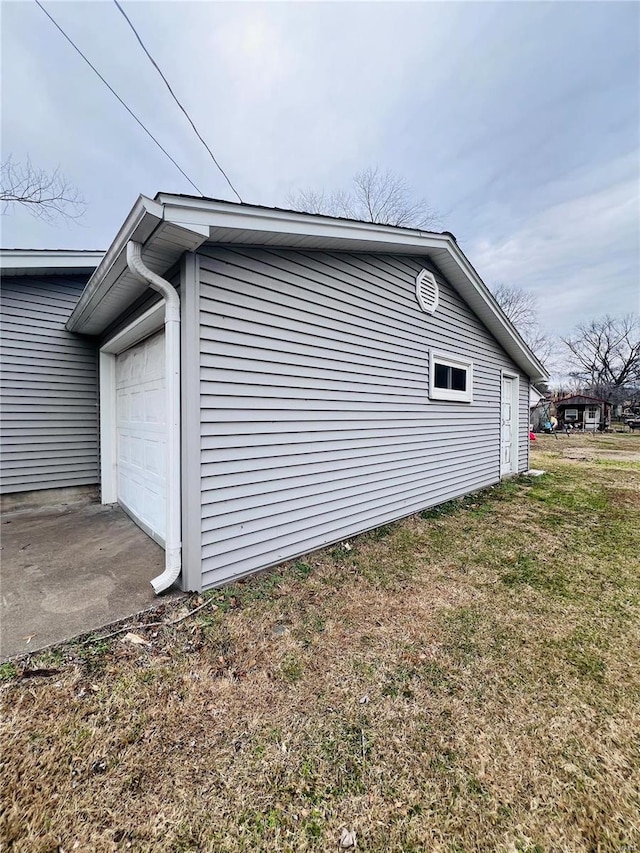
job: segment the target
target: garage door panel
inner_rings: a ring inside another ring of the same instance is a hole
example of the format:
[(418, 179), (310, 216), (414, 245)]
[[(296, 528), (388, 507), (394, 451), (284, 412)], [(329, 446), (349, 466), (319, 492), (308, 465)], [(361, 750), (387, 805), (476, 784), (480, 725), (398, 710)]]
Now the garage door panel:
[(130, 399), (129, 395), (124, 393), (117, 388), (116, 394), (117, 404), (117, 426), (119, 429), (122, 424), (127, 424), (130, 420)]
[(163, 486), (164, 485), (166, 476), (166, 461), (164, 453), (164, 442), (159, 442), (158, 440), (146, 439), (144, 443), (144, 466), (150, 476), (155, 476)]
[(164, 333), (161, 332), (118, 355), (116, 361), (117, 452), (118, 470), (118, 499), (135, 519), (156, 538), (163, 542), (165, 535), (166, 492), (166, 415), (164, 365)]
[(129, 461), (132, 467), (138, 469), (138, 471), (143, 472), (144, 470), (144, 456), (143, 451), (144, 443), (142, 438), (134, 436), (130, 436), (129, 439), (130, 452)]
[(150, 388), (144, 392), (144, 414), (146, 422), (160, 424), (164, 427), (165, 423), (165, 405), (164, 382), (162, 385), (158, 384), (158, 387)]
[(142, 392), (138, 390), (125, 390), (124, 395), (129, 397), (129, 422), (132, 424), (141, 424), (144, 420), (144, 396)]

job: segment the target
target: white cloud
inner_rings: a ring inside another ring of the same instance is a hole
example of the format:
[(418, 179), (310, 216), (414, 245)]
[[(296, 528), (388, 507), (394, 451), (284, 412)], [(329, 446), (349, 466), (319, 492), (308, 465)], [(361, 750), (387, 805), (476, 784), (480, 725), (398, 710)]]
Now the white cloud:
[(549, 330), (559, 335), (567, 333), (576, 323), (608, 312), (615, 314), (640, 310), (640, 201), (637, 168), (633, 168), (625, 179), (583, 195), (559, 202), (534, 215), (508, 237), (495, 241), (480, 237), (470, 245), (469, 256), (487, 283), (502, 281), (532, 290), (539, 299), (542, 318)]

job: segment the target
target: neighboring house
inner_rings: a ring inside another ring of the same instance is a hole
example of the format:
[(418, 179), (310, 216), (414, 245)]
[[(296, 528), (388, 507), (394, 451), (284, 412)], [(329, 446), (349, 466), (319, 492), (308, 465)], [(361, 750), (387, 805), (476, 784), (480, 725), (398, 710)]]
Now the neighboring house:
[(572, 395), (555, 401), (555, 404), (560, 428), (573, 427), (593, 431), (605, 429), (610, 423), (610, 404), (601, 399), (584, 395)]
[(530, 429), (536, 432), (543, 430), (545, 424), (549, 419), (549, 402), (545, 399), (545, 395), (541, 392), (532, 384), (530, 388), (529, 407), (530, 411), (529, 415)]
[[(529, 383), (548, 378), (544, 368), (515, 331), (452, 236), (200, 198), (159, 194), (154, 201), (141, 196), (104, 257), (79, 252), (54, 265), (51, 253), (3, 253), (3, 313), (8, 311), (3, 364), (8, 383), (1, 424), (12, 436), (3, 463), (4, 493), (99, 483), (103, 503), (119, 502), (143, 529), (166, 547), (166, 572), (153, 583), (157, 592), (176, 581), (190, 591), (212, 587), (499, 481), (501, 477), (528, 470)], [(100, 260), (85, 289), (86, 268)], [(99, 363), (99, 394), (96, 388), (96, 359)], [(100, 426), (95, 423), (99, 396)]]
[(95, 342), (67, 331), (65, 325), (79, 298), (89, 277), (103, 256), (104, 252), (10, 250), (2, 252), (2, 278), (0, 294), (0, 385), (1, 401), (0, 492), (7, 493), (80, 486), (99, 483), (98, 370)]

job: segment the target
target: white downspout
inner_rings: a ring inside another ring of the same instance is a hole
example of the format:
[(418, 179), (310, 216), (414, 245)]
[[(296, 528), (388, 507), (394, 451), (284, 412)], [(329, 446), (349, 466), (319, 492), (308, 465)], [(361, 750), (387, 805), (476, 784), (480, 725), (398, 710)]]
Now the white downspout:
[(141, 255), (142, 245), (130, 240), (127, 244), (127, 263), (130, 271), (163, 296), (165, 304), (165, 359), (167, 415), (167, 455), (165, 562), (164, 572), (150, 582), (157, 595), (169, 588), (177, 579), (181, 572), (181, 448), (180, 425), (181, 421), (180, 400), (180, 300), (174, 287), (144, 265)]

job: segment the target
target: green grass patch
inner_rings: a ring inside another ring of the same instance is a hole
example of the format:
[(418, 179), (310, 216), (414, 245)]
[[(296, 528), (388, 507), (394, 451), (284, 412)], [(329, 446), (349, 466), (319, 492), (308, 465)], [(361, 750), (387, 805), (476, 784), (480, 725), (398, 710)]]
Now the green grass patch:
[(511, 589), (525, 585), (537, 590), (549, 593), (555, 596), (568, 597), (570, 593), (570, 585), (562, 567), (555, 562), (546, 560), (544, 554), (537, 554), (531, 555), (521, 554), (502, 571), (500, 579), (505, 586)]
[(605, 634), (596, 628), (591, 628), (581, 625), (574, 629), (569, 636), (555, 644), (559, 650), (578, 676), (582, 679), (600, 684), (604, 681), (606, 670), (605, 654), (609, 647), (609, 642)]
[(13, 663), (9, 662), (4, 663), (0, 664), (0, 682), (10, 681), (14, 679), (18, 676), (18, 671), (16, 667)]
[(75, 645), (75, 652), (79, 660), (83, 662), (85, 668), (88, 673), (96, 673), (104, 668), (111, 651), (112, 640), (104, 640), (98, 637), (90, 637), (85, 640), (80, 642)]
[(302, 680), (304, 673), (304, 665), (299, 656), (293, 653), (291, 653), (285, 657), (280, 666), (280, 672), (283, 679), (290, 684), (294, 684)]

